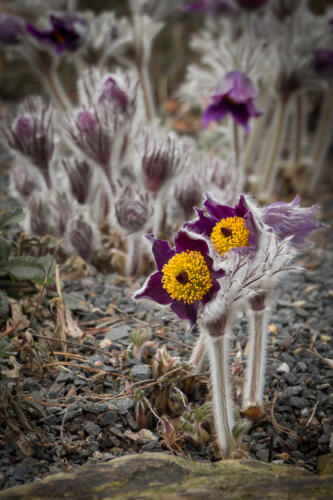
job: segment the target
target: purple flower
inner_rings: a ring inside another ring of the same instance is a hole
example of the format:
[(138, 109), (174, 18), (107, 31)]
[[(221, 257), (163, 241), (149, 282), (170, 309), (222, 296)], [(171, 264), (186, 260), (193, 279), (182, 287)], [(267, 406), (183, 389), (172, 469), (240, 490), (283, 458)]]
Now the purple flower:
[(231, 13), (235, 11), (232, 6), (228, 0), (198, 0), (196, 1), (187, 3), (181, 7), (182, 12), (193, 13), (204, 13), (215, 14), (220, 12), (225, 13)]
[(333, 50), (329, 49), (319, 49), (315, 51), (314, 56), (313, 66), (315, 71), (319, 74), (326, 77), (333, 77)]
[(95, 238), (94, 231), (91, 223), (84, 219), (83, 215), (79, 215), (76, 219), (72, 220), (69, 226), (68, 231), (68, 236), (70, 243), (74, 249), (82, 259), (88, 262), (92, 259), (93, 254), (96, 249)]
[(313, 218), (318, 211), (318, 206), (314, 205), (310, 207), (300, 207), (300, 198), (298, 195), (291, 203), (283, 202), (276, 202), (262, 209), (263, 221), (274, 230), (280, 240), (291, 237), (291, 244), (297, 248), (301, 248), (307, 245), (306, 239), (313, 231), (323, 227), (323, 224), (317, 221)]
[(99, 100), (100, 101), (109, 101), (116, 104), (116, 106), (120, 111), (125, 112), (128, 105), (128, 101), (126, 93), (122, 90), (116, 81), (113, 77), (108, 77), (106, 81), (104, 82)]
[(252, 101), (257, 98), (257, 92), (251, 80), (246, 75), (239, 71), (232, 71), (226, 75), (217, 87), (212, 97), (212, 102), (205, 111), (202, 118), (203, 124), (206, 128), (211, 121), (218, 121), (222, 119), (229, 113), (232, 115), (236, 123), (244, 127), (247, 132), (249, 131), (248, 122), (251, 117), (259, 117), (263, 112), (257, 111)]
[(86, 25), (84, 21), (76, 17), (66, 15), (62, 16), (56, 15), (50, 15), (50, 19), (51, 29), (47, 30), (42, 30), (29, 23), (26, 24), (26, 30), (31, 35), (40, 43), (51, 45), (58, 54), (62, 54), (64, 51), (68, 51), (72, 52), (77, 50), (82, 44), (82, 36)]
[(268, 0), (236, 0), (237, 4), (241, 7), (247, 10), (254, 10), (259, 8), (268, 2)]
[(243, 195), (240, 196), (239, 203), (233, 208), (229, 206), (223, 205), (217, 203), (207, 195), (204, 204), (209, 216), (205, 215), (203, 210), (196, 209), (199, 217), (196, 221), (184, 224), (184, 227), (192, 231), (203, 235), (208, 239), (210, 239), (216, 251), (222, 255), (232, 249), (242, 254), (248, 254), (249, 252), (258, 248), (259, 232), (252, 213), (249, 208)]
[(199, 308), (212, 300), (220, 288), (217, 279), (225, 275), (224, 270), (216, 271), (212, 268), (213, 261), (209, 254), (208, 244), (202, 239), (194, 238), (185, 231), (179, 231), (175, 238), (175, 248), (171, 247), (167, 241), (157, 240), (151, 235), (146, 236), (152, 244), (152, 249), (158, 271), (150, 276), (140, 291), (135, 295), (135, 299), (145, 298), (153, 300), (162, 305), (170, 305), (171, 309), (182, 319), (188, 319), (191, 325), (196, 324)]
[(13, 16), (6, 15), (4, 14), (0, 14), (0, 42), (9, 45), (15, 45), (19, 43), (22, 32), (22, 25), (19, 19)]

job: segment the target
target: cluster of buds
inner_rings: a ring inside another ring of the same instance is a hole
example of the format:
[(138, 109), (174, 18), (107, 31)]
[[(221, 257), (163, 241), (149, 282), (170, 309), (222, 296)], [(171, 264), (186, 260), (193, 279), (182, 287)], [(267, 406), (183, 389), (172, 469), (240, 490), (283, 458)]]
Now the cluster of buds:
[[(268, 318), (270, 296), (278, 280), (283, 274), (298, 269), (291, 264), (298, 248), (304, 245), (309, 234), (322, 225), (313, 219), (318, 207), (301, 208), (299, 197), (290, 203), (280, 202), (259, 209), (249, 196), (241, 195), (238, 203), (233, 207), (220, 203), (208, 194), (203, 209), (197, 209), (197, 219), (186, 223), (176, 236), (174, 248), (166, 241), (156, 239), (151, 235), (146, 235), (152, 244), (152, 250), (158, 270), (151, 275), (141, 289), (135, 295), (135, 299), (151, 299), (163, 306), (169, 306), (179, 318), (188, 320), (191, 326), (198, 322), (202, 332), (191, 361), (198, 365), (207, 349), (210, 361), (216, 431), (224, 456), (231, 455), (240, 437), (240, 429), (248, 429), (248, 422), (234, 422), (232, 394), (229, 382), (228, 347), (232, 322), (235, 312), (241, 307), (247, 306), (250, 323), (249, 355), (243, 394), (243, 411), (253, 415), (253, 408), (260, 408), (263, 402)], [(167, 357), (161, 353), (161, 360)]]

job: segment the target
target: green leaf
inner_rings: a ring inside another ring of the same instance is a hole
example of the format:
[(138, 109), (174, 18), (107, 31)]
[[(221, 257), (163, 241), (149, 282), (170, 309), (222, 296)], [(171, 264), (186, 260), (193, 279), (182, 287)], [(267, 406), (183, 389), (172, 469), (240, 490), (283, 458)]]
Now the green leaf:
[(9, 306), (7, 296), (5, 292), (1, 290), (0, 291), (0, 323), (1, 323), (6, 320), (9, 314)]
[(0, 230), (12, 224), (20, 222), (24, 217), (23, 213), (21, 208), (18, 207), (8, 208), (7, 210), (0, 213)]
[(53, 285), (56, 283), (55, 278), (55, 272), (56, 262), (52, 255), (48, 254), (46, 255), (38, 258), (38, 263), (43, 267), (44, 271), (44, 275), (42, 279), (37, 278), (33, 281), (39, 285), (43, 285), (45, 277), (49, 269), (52, 260), (53, 258), (53, 263), (48, 277), (47, 284), (48, 285)]
[(39, 262), (39, 258), (30, 256), (22, 256), (13, 258), (8, 262), (7, 267), (8, 271), (13, 278), (20, 280), (28, 280), (34, 282), (37, 280), (44, 280), (45, 273), (44, 268)]
[(11, 250), (11, 245), (10, 241), (1, 236), (0, 237), (0, 276), (6, 275), (8, 272), (6, 268)]
[(18, 405), (22, 408), (22, 410), (28, 411), (26, 410), (32, 410), (37, 413), (44, 418), (46, 417), (46, 414), (42, 406), (39, 404), (32, 401), (24, 400), (19, 400), (21, 401), (17, 401)]

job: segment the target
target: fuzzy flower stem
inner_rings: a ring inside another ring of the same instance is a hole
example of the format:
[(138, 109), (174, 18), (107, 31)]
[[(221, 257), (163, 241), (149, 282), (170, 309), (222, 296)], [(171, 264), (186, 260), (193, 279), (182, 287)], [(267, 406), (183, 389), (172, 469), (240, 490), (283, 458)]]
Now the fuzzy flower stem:
[(135, 234), (130, 234), (127, 238), (126, 266), (125, 271), (127, 276), (133, 276), (136, 274), (140, 260), (141, 253), (140, 249), (141, 237)]
[(43, 84), (45, 89), (52, 99), (54, 99), (61, 109), (66, 112), (71, 112), (71, 105), (62, 86), (55, 69), (54, 68), (49, 71), (45, 72), (45, 74), (38, 71), (41, 80)]
[(166, 210), (166, 205), (164, 200), (164, 196), (163, 189), (162, 189), (157, 196), (155, 202), (155, 207), (153, 217), (153, 234), (154, 234), (156, 238), (158, 238), (160, 234), (163, 227), (163, 224), (165, 220)]
[(328, 89), (323, 100), (316, 135), (314, 139), (314, 144), (312, 154), (313, 176), (311, 180), (311, 191), (315, 189), (320, 177), (322, 167), (326, 154), (331, 143), (333, 124), (333, 89)]
[(299, 94), (295, 99), (295, 122), (294, 135), (292, 143), (292, 154), (291, 165), (292, 171), (296, 176), (300, 162), (301, 158), (302, 144), (302, 140), (305, 129), (305, 104), (306, 104), (305, 100), (306, 96), (303, 94)]
[(195, 345), (190, 358), (190, 362), (194, 367), (194, 374), (196, 374), (200, 373), (203, 363), (205, 359), (205, 336), (204, 332), (201, 332), (198, 340)]
[(270, 135), (270, 140), (267, 155), (265, 154), (262, 160), (265, 166), (265, 168), (261, 170), (262, 174), (262, 181), (260, 187), (261, 195), (271, 194), (272, 188), (273, 188), (277, 172), (279, 156), (283, 144), (286, 128), (286, 123), (288, 104), (288, 100), (282, 98), (277, 105)]
[(263, 299), (263, 307), (260, 309), (252, 303), (248, 311), (249, 325), (249, 329), (248, 360), (245, 377), (245, 384), (243, 396), (243, 409), (245, 410), (250, 407), (260, 407), (263, 401), (264, 385), (266, 362), (266, 349), (267, 341), (269, 309), (264, 304)]
[(233, 125), (232, 123), (233, 131), (233, 137), (234, 149), (236, 165), (239, 166), (240, 153), (239, 134), (239, 130), (238, 126), (233, 119)]
[(217, 337), (207, 335), (206, 345), (208, 349), (210, 364), (213, 398), (215, 425), (219, 442), (223, 452), (224, 458), (229, 458), (234, 448), (233, 429), (233, 406), (229, 381), (228, 353), (229, 351), (229, 335), (226, 330), (224, 334)]
[(146, 112), (147, 120), (150, 122), (155, 115), (154, 102), (153, 100), (151, 84), (149, 76), (148, 68), (146, 63), (142, 63), (141, 66), (139, 64), (138, 71), (141, 85), (142, 89), (145, 108)]

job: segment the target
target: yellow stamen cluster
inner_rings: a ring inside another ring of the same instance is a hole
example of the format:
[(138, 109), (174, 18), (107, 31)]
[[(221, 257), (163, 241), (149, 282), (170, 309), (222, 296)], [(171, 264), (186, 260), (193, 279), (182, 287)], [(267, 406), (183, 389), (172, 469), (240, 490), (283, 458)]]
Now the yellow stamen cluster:
[(212, 280), (207, 265), (203, 256), (199, 251), (188, 251), (175, 254), (162, 269), (163, 276), (162, 280), (163, 288), (168, 292), (172, 299), (190, 304), (203, 298), (212, 286)]
[(249, 231), (246, 227), (244, 218), (235, 216), (236, 217), (230, 217), (223, 219), (215, 225), (211, 234), (211, 240), (214, 247), (217, 252), (222, 255), (227, 252), (232, 248), (249, 246), (248, 237), (249, 239)]

